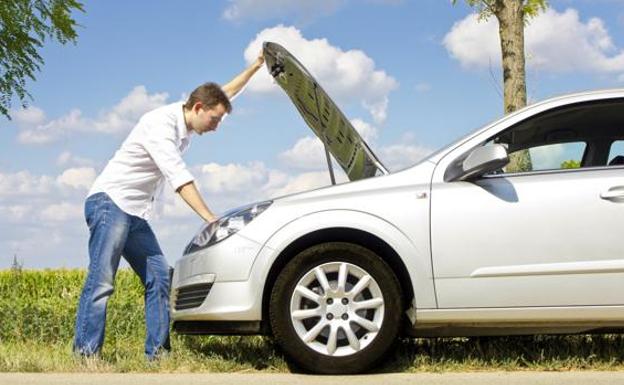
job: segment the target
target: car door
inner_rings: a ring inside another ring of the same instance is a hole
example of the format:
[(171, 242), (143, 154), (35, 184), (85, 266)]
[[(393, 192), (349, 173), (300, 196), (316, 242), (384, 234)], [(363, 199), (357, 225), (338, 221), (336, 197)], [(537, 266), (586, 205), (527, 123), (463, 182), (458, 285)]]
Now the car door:
[[(566, 110), (557, 110), (558, 119), (531, 118), (500, 135), (496, 132), (491, 140), (508, 138), (508, 146), (529, 148), (533, 164), (554, 159), (555, 167), (533, 167), (523, 172), (506, 172), (483, 176), (472, 181), (443, 181), (444, 170), (450, 163), (441, 162), (435, 172), (431, 194), (431, 238), (436, 294), (440, 308), (606, 305), (624, 305), (624, 167), (596, 164), (596, 159), (606, 159), (606, 155), (599, 153), (605, 141), (621, 136), (624, 125), (616, 110), (624, 111), (621, 104), (610, 107), (611, 120), (600, 117), (594, 130), (592, 117), (603, 111), (592, 105), (584, 114), (576, 114), (578, 107), (566, 112), (575, 118), (565, 118)], [(461, 149), (448, 155), (455, 158), (462, 153)]]

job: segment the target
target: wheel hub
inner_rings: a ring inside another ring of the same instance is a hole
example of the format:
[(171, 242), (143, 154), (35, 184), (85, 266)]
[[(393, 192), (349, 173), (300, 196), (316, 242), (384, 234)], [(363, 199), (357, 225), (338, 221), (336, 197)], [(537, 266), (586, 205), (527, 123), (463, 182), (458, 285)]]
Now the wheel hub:
[(339, 301), (335, 300), (332, 304), (327, 306), (326, 309), (326, 313), (330, 313), (334, 315), (334, 317), (339, 316), (350, 311), (349, 307), (345, 305)]

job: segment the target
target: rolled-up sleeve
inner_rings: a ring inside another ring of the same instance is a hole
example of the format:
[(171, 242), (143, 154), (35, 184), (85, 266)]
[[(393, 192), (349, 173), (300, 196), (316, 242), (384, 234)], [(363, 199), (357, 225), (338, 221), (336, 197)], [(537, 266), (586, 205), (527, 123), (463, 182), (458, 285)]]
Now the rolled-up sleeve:
[(166, 179), (173, 188), (175, 190), (188, 183), (194, 181), (193, 177), (182, 158), (182, 156), (177, 142), (175, 126), (171, 126), (165, 122), (156, 122), (150, 124), (146, 122), (144, 127), (145, 135), (144, 147)]

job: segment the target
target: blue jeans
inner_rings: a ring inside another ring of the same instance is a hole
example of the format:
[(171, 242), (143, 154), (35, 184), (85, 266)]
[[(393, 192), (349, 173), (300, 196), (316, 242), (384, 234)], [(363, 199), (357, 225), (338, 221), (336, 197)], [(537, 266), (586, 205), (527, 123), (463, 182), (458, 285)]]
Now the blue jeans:
[(74, 352), (88, 357), (99, 352), (104, 341), (107, 302), (114, 289), (114, 280), (122, 254), (140, 279), (145, 289), (145, 311), (146, 329), (145, 353), (150, 360), (164, 350), (169, 350), (169, 267), (152, 230), (144, 219), (125, 213), (104, 193), (96, 193), (85, 200), (85, 218), (90, 231), (89, 246), (89, 261), (88, 273), (80, 298), (75, 327)]

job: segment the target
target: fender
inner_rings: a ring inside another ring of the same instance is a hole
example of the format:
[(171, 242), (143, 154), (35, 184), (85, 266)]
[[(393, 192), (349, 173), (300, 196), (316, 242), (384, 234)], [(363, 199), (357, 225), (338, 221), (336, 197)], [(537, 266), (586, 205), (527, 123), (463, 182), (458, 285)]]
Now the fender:
[[(419, 309), (436, 307), (429, 245), (415, 245), (409, 237), (392, 224), (382, 218), (362, 211), (339, 209), (313, 212), (297, 218), (286, 224), (276, 231), (265, 243), (255, 259), (253, 265), (249, 279), (251, 282), (264, 283), (268, 278), (269, 272), (278, 256), (291, 244), (298, 239), (315, 231), (340, 227), (363, 231), (373, 235), (384, 241), (399, 255), (407, 269), (413, 285), (414, 303), (418, 303)], [(260, 302), (265, 293), (258, 293)]]

